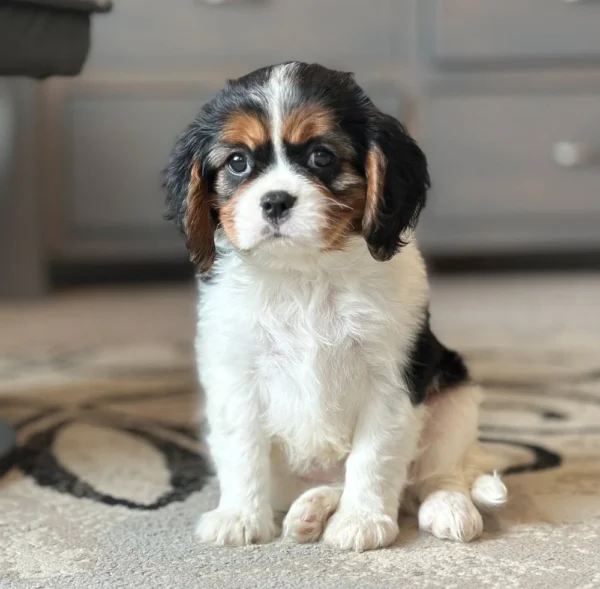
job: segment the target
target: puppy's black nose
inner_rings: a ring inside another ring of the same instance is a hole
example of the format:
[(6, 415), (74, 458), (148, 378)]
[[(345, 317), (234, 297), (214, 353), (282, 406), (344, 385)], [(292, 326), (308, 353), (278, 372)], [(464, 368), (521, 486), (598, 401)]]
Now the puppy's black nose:
[(263, 215), (266, 220), (272, 223), (277, 223), (283, 219), (288, 215), (290, 210), (294, 205), (296, 198), (290, 194), (284, 191), (272, 191), (265, 194), (261, 200), (261, 206), (263, 211)]

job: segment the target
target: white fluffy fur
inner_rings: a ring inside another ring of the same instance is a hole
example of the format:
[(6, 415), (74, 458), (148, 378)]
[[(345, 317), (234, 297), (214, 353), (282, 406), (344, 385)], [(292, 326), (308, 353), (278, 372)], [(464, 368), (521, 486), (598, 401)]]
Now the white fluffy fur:
[[(413, 242), (391, 261), (383, 264), (373, 260), (359, 237), (344, 251), (309, 254), (284, 262), (265, 251), (258, 257), (231, 252), (218, 262), (216, 284), (205, 288), (200, 299), (197, 350), (198, 369), (206, 396), (206, 411), (211, 430), (208, 439), (218, 472), (222, 494), (218, 510), (204, 516), (199, 529), (202, 540), (226, 545), (269, 540), (275, 535), (273, 511), (286, 511), (304, 491), (323, 482), (314, 472), (334, 468), (345, 462), (345, 480), (335, 476), (331, 483), (344, 485), (338, 508), (324, 530), (324, 541), (336, 546), (364, 550), (393, 543), (398, 531), (396, 518), (402, 492), (408, 483), (422, 505), (421, 527), (441, 537), (468, 540), (482, 532), (471, 497), (472, 486), (478, 504), (502, 504), (506, 495), (503, 485), (482, 485), (476, 461), (470, 459), (477, 433), (478, 388), (469, 385), (444, 394), (427, 407), (412, 407), (400, 367), (406, 361), (427, 301), (428, 291), (424, 264)], [(303, 535), (291, 522), (286, 529), (291, 538)]]
[[(483, 507), (503, 503), (507, 493), (501, 482), (477, 478), (481, 473), (474, 460), (479, 392), (473, 385), (445, 393), (428, 406), (412, 406), (403, 370), (427, 309), (428, 289), (425, 266), (413, 240), (389, 263), (375, 262), (361, 237), (353, 237), (342, 251), (322, 252), (320, 240), (326, 221), (322, 196), (288, 166), (281, 146), (275, 141), (276, 164), (240, 196), (235, 219), (240, 249), (234, 251), (220, 235), (214, 283), (202, 289), (198, 311), (197, 360), (210, 430), (208, 440), (220, 480), (221, 496), (218, 508), (202, 517), (198, 531), (202, 541), (230, 545), (267, 541), (275, 537), (274, 512), (289, 512), (284, 527), (285, 536), (302, 542), (322, 538), (329, 544), (346, 549), (365, 550), (392, 544), (398, 533), (397, 515), (403, 490), (420, 504), (419, 519), (421, 527), (440, 537), (468, 541), (482, 532), (481, 518), (470, 495)], [(283, 238), (272, 240), (260, 211), (260, 196), (272, 189), (288, 190), (299, 198), (290, 219), (280, 227)], [(273, 138), (279, 137), (281, 95), (286, 93), (290, 65), (279, 68), (267, 89)]]

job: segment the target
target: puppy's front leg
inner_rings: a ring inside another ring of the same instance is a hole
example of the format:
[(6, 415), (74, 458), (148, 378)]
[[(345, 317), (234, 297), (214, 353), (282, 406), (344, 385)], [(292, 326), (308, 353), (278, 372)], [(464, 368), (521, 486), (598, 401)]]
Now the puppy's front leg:
[(368, 550), (391, 545), (395, 540), (399, 532), (397, 520), (401, 494), (406, 482), (408, 467), (415, 457), (422, 421), (421, 409), (412, 406), (407, 392), (386, 389), (377, 391), (367, 402), (367, 406), (360, 416), (354, 434), (352, 449), (346, 463), (345, 485), (339, 507), (328, 523), (324, 535), (324, 542), (343, 549)]
[(270, 443), (261, 426), (255, 397), (250, 394), (240, 394), (242, 382), (237, 389), (222, 388), (223, 380), (220, 389), (212, 396), (207, 393), (207, 414), (210, 431), (207, 439), (217, 471), (221, 494), (218, 508), (202, 516), (196, 532), (203, 542), (230, 546), (267, 542), (273, 539), (276, 531), (270, 499)]

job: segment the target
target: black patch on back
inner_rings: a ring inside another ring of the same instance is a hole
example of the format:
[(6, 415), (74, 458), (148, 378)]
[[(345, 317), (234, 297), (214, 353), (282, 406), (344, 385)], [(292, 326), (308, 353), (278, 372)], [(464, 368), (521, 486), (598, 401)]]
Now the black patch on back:
[(415, 405), (423, 403), (431, 394), (467, 381), (469, 377), (468, 370), (460, 354), (445, 347), (430, 330), (429, 313), (427, 313), (425, 320), (410, 354), (410, 361), (404, 369), (406, 379), (409, 385), (411, 402)]
[(458, 352), (449, 349), (444, 346), (438, 340), (438, 344), (442, 347), (443, 352), (439, 369), (439, 377), (438, 386), (441, 388), (454, 386), (463, 383), (469, 379), (469, 374), (468, 369), (462, 357)]

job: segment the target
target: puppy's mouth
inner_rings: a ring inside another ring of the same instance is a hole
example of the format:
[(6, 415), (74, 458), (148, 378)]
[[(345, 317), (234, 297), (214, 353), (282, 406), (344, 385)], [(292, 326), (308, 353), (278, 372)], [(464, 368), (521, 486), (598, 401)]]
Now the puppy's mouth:
[(282, 233), (278, 227), (273, 228), (271, 227), (266, 227), (261, 231), (261, 235), (266, 238), (271, 237), (277, 238), (278, 237), (282, 237)]
[(260, 251), (271, 251), (275, 249), (283, 249), (287, 250), (292, 249), (305, 249), (307, 245), (306, 239), (299, 235), (295, 235), (287, 231), (286, 228), (279, 225), (270, 225), (263, 228), (260, 233), (260, 238), (255, 247)]
[(284, 234), (281, 229), (279, 225), (273, 226), (267, 226), (263, 228), (261, 232), (261, 236), (263, 240), (287, 238), (290, 239), (290, 236)]

